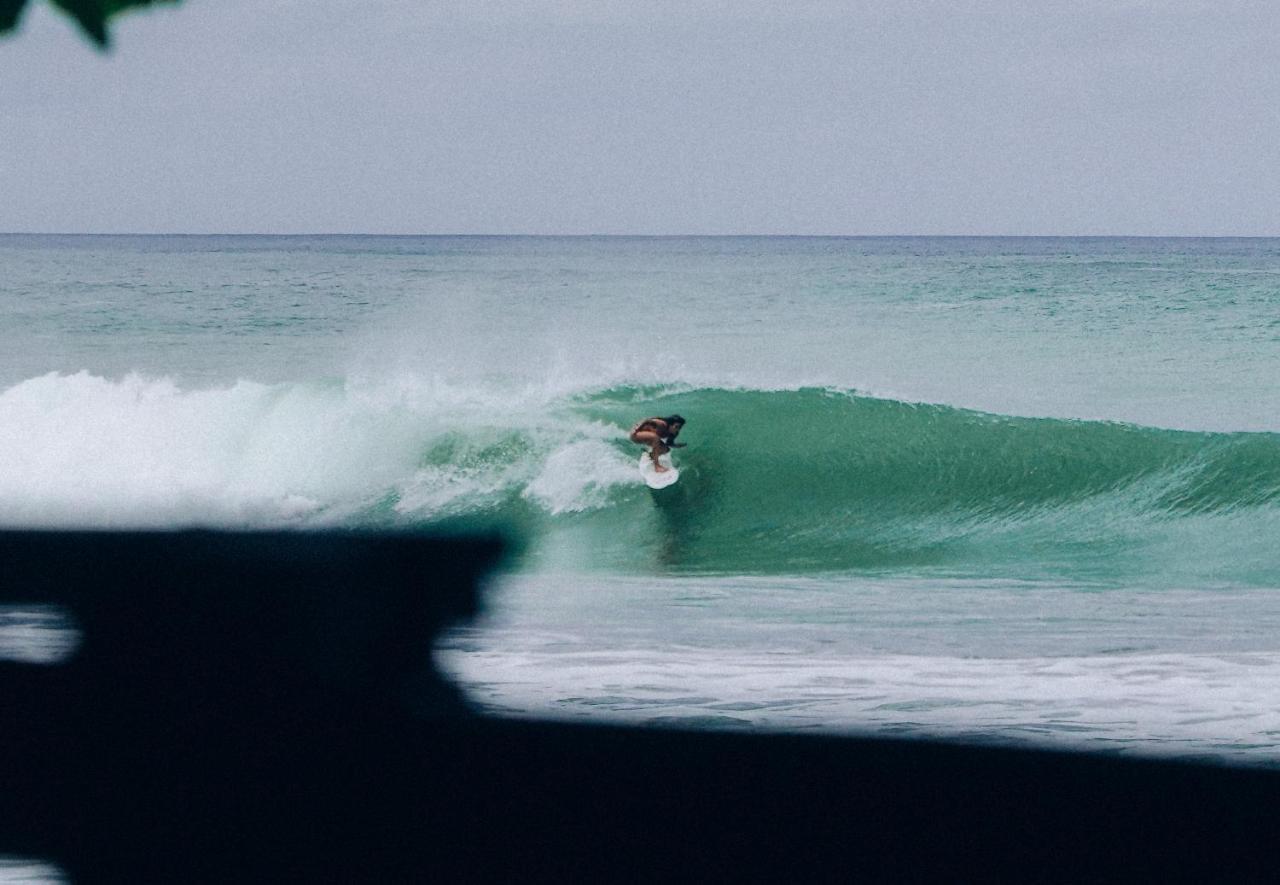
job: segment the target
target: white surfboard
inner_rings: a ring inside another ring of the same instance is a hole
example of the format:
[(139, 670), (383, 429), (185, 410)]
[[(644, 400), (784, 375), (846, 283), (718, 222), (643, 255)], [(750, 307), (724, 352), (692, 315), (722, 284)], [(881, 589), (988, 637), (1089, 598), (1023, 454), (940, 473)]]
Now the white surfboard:
[(649, 454), (641, 454), (639, 465), (640, 473), (645, 482), (650, 488), (657, 489), (665, 488), (675, 483), (679, 477), (679, 472), (672, 463), (670, 453), (663, 454), (659, 458), (660, 465), (670, 469), (659, 473), (655, 468)]

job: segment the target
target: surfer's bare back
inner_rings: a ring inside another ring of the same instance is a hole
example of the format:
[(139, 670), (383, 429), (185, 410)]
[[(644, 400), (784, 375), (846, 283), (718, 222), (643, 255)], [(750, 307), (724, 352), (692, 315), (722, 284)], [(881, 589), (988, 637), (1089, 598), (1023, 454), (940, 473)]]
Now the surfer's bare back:
[(676, 447), (682, 447), (686, 444), (674, 442), (676, 437), (685, 424), (685, 419), (679, 415), (673, 415), (666, 417), (651, 417), (638, 422), (630, 432), (630, 441), (650, 448), (649, 454), (656, 472), (665, 472), (670, 469), (659, 463), (659, 457)]

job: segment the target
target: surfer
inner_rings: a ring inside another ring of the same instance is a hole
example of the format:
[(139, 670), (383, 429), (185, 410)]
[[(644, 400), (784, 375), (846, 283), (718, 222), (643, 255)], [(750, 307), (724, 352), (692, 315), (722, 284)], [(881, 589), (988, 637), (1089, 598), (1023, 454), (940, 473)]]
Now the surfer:
[(685, 444), (675, 442), (676, 437), (685, 424), (685, 419), (679, 415), (672, 415), (667, 417), (655, 417), (647, 418), (637, 423), (630, 432), (630, 440), (638, 444), (650, 447), (649, 455), (653, 462), (655, 472), (665, 472), (669, 469), (659, 462), (660, 456), (677, 447), (684, 447)]

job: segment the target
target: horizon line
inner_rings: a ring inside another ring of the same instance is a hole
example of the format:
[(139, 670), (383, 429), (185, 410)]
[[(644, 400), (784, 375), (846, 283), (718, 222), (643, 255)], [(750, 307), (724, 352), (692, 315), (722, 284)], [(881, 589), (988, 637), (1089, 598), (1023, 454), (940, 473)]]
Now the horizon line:
[(765, 239), (1189, 239), (1280, 239), (1280, 234), (1181, 234), (1087, 233), (1065, 234), (933, 233), (854, 234), (848, 233), (532, 233), (443, 233), (317, 232), (274, 232), (230, 231), (201, 232), (147, 231), (0, 231), (0, 237), (227, 237), (282, 237), (452, 238), (531, 239)]

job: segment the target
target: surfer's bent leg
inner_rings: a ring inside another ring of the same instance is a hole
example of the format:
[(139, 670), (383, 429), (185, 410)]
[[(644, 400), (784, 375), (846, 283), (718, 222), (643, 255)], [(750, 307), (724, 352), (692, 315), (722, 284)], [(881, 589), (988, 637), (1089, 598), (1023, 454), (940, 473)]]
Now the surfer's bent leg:
[(670, 451), (670, 448), (658, 441), (650, 450), (650, 457), (654, 465), (655, 472), (665, 472), (670, 469), (660, 463), (660, 456)]
[(632, 432), (630, 436), (631, 441), (650, 448), (649, 455), (655, 466), (655, 472), (665, 472), (668, 468), (659, 463), (659, 457), (671, 450), (663, 444), (657, 432), (650, 430), (638, 430)]

